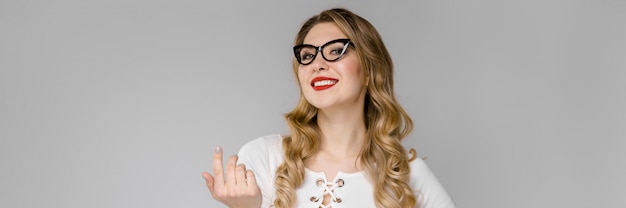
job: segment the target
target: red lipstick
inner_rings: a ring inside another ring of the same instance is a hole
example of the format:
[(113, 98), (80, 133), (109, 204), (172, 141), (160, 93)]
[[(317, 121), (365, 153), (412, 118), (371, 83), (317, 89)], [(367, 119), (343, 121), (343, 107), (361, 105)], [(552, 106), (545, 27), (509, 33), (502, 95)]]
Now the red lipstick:
[(336, 79), (328, 77), (315, 77), (310, 83), (314, 90), (318, 91), (327, 89), (333, 87), (337, 82), (338, 84), (338, 79)]

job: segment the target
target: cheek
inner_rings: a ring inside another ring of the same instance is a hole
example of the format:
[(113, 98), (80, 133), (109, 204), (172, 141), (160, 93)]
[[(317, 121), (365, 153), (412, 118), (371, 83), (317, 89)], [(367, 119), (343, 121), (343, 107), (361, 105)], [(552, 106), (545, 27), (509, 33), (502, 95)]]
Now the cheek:
[(342, 68), (343, 68), (345, 73), (348, 74), (351, 79), (355, 81), (362, 82), (364, 81), (364, 75), (362, 71), (361, 66), (357, 60), (353, 60), (355, 61), (346, 62)]
[(307, 85), (307, 81), (306, 74), (302, 72), (302, 69), (298, 69), (298, 75), (297, 73), (299, 84), (300, 82), (300, 87), (303, 88)]

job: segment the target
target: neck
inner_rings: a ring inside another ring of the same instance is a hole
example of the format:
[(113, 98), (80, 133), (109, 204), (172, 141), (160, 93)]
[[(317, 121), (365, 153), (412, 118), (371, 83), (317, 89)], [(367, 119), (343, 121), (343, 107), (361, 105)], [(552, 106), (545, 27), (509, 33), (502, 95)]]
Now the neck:
[(321, 133), (321, 147), (320, 151), (329, 154), (333, 155), (339, 158), (352, 158), (358, 156), (366, 137), (366, 128), (364, 118), (363, 108), (353, 108), (351, 109), (336, 110), (331, 112), (320, 110), (317, 120)]

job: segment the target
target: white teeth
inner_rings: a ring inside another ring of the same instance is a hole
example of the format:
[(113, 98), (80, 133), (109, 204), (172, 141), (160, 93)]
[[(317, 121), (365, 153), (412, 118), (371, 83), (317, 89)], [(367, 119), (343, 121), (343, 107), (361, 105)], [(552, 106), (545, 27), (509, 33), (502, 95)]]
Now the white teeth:
[(314, 82), (314, 86), (316, 87), (319, 86), (332, 85), (337, 83), (337, 81), (333, 80), (322, 80), (320, 81)]

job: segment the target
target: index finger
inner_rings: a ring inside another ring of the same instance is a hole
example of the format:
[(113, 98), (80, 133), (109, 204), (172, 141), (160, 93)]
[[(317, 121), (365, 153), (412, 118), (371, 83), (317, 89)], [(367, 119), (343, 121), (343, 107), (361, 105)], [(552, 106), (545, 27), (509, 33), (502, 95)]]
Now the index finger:
[(214, 179), (214, 187), (218, 189), (220, 189), (224, 187), (224, 181), (223, 162), (222, 157), (223, 151), (222, 147), (218, 146), (214, 149), (213, 163)]

